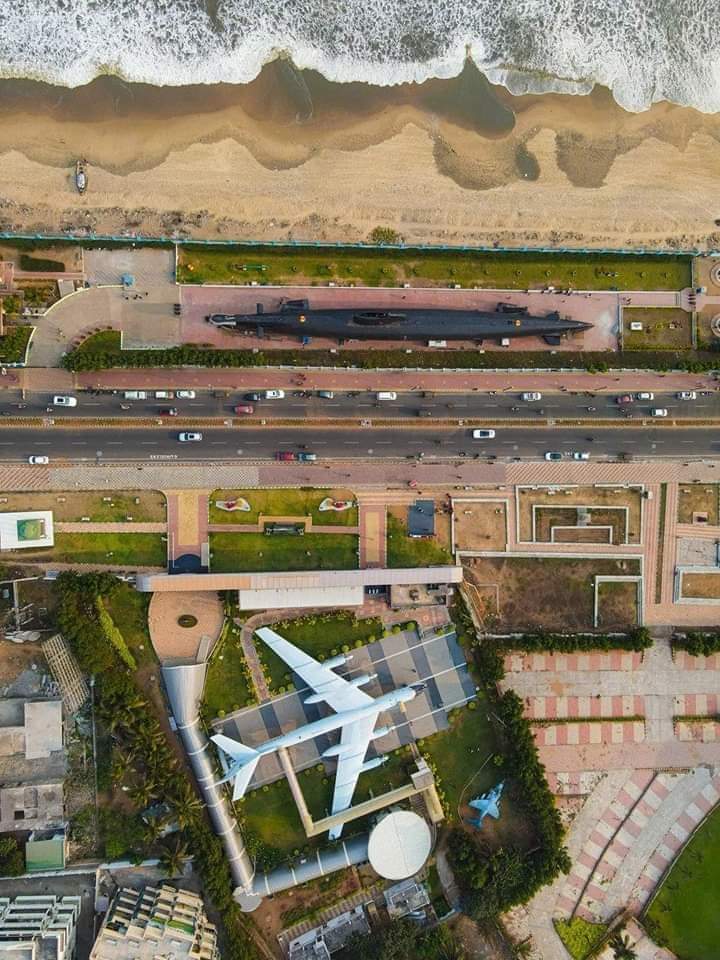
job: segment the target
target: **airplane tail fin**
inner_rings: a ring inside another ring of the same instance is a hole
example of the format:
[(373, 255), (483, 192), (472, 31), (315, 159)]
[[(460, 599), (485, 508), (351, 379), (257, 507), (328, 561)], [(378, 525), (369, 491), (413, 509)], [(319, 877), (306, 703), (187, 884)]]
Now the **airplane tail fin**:
[(210, 739), (227, 755), (231, 758), (232, 762), (227, 769), (226, 775), (219, 782), (220, 784), (233, 780), (233, 802), (243, 797), (248, 787), (261, 756), (256, 750), (219, 733)]

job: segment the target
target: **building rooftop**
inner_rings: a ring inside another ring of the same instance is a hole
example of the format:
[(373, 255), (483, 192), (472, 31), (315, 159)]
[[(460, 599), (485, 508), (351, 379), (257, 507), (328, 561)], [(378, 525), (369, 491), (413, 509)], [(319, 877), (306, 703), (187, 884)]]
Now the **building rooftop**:
[(417, 538), (433, 536), (435, 531), (435, 509), (434, 500), (417, 500), (408, 507), (408, 519), (407, 524), (408, 536)]
[(327, 922), (300, 935), (288, 944), (288, 960), (326, 960), (333, 953), (341, 949), (355, 935), (369, 935), (370, 927), (363, 907), (360, 905), (331, 919)]

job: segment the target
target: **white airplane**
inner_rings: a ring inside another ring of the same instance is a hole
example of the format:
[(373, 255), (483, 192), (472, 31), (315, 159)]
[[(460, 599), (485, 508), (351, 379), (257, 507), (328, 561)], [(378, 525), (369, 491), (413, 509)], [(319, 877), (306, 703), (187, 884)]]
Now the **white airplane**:
[[(375, 675), (364, 674), (349, 680), (341, 678), (332, 670), (351, 659), (351, 655), (339, 655), (321, 664), (268, 627), (256, 632), (266, 644), (291, 667), (314, 692), (303, 701), (308, 704), (326, 702), (336, 713), (268, 741), (254, 749), (221, 734), (211, 738), (219, 749), (226, 774), (220, 783), (233, 781), (233, 800), (238, 800), (245, 794), (260, 758), (279, 749), (293, 746), (340, 728), (342, 732), (340, 742), (324, 751), (323, 757), (337, 757), (337, 768), (332, 808), (333, 815), (349, 808), (359, 775), (384, 763), (388, 757), (379, 757), (365, 762), (365, 756), (370, 742), (386, 735), (393, 728), (385, 727), (374, 729), (379, 713), (413, 699), (424, 685), (405, 686), (375, 699), (359, 689), (371, 681)], [(341, 824), (329, 830), (330, 839), (337, 839), (343, 830)]]

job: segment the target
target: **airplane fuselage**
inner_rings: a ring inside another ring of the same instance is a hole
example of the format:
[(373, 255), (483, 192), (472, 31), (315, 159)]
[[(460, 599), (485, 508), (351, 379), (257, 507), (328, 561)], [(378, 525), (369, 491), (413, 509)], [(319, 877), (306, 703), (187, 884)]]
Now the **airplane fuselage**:
[(312, 722), (266, 742), (255, 748), (260, 755), (270, 754), (282, 748), (292, 747), (355, 722), (391, 709), (400, 704), (412, 700), (418, 692), (412, 688), (406, 686), (377, 698), (365, 706), (333, 714)]

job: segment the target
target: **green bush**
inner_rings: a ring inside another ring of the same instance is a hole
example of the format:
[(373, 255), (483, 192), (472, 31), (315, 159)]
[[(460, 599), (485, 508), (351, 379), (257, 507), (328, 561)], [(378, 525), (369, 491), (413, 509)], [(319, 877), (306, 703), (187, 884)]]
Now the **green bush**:
[(685, 650), (693, 656), (711, 656), (712, 654), (720, 652), (720, 633), (714, 632), (689, 632), (684, 635), (676, 635), (673, 639), (673, 648)]
[(33, 257), (24, 253), (20, 255), (20, 266), (21, 270), (31, 272), (65, 272), (65, 264), (61, 261), (50, 259)]

